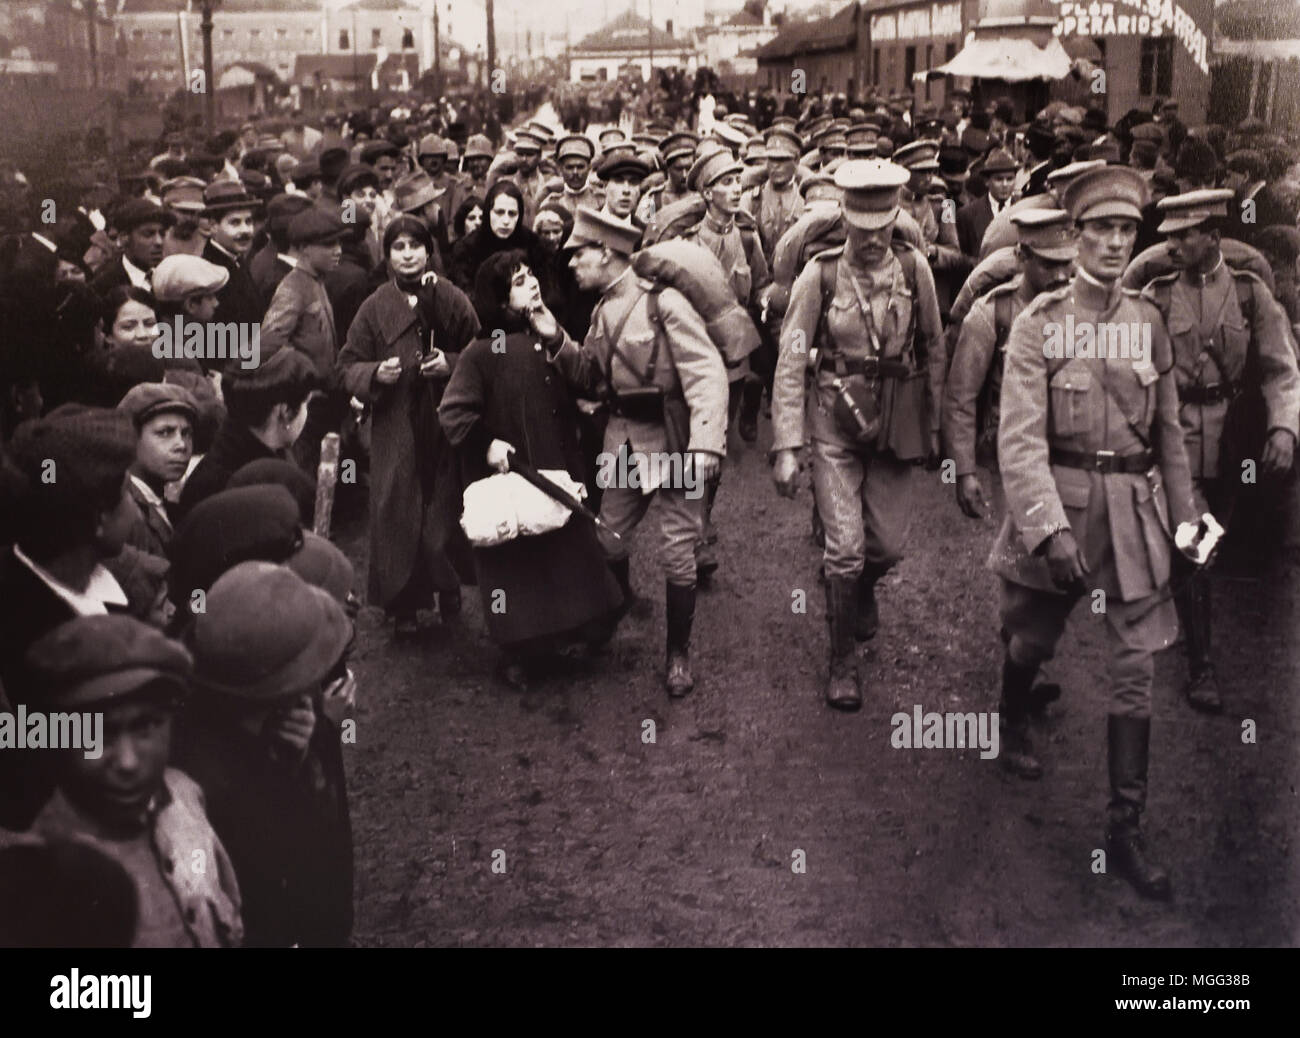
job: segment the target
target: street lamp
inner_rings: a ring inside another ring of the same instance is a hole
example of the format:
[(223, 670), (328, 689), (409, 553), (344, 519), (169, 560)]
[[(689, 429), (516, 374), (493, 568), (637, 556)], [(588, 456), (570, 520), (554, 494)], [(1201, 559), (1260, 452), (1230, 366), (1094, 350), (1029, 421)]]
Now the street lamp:
[(201, 9), (202, 15), (200, 25), (203, 48), (205, 103), (205, 118), (208, 136), (215, 134), (215, 81), (213, 63), (212, 40), (213, 24), (212, 17), (214, 9), (220, 5), (221, 0), (201, 0)]

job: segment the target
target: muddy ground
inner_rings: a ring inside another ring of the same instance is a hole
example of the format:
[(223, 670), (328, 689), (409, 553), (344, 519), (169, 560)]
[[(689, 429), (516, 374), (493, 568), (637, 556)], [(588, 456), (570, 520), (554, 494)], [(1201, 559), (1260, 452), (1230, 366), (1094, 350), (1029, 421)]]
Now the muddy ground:
[[(983, 565), (994, 527), (964, 519), (936, 475), (917, 471), (909, 556), (882, 584), (880, 634), (864, 653), (872, 691), (858, 715), (833, 713), (820, 700), (826, 641), (818, 552), (808, 537), (810, 497), (806, 481), (794, 503), (775, 496), (764, 459), (771, 428), (763, 422), (757, 447), (734, 444), (716, 514), (724, 567), (699, 602), (693, 655), (698, 687), (688, 699), (671, 703), (662, 690), (663, 592), (651, 537), (635, 540), (634, 582), (656, 602), (652, 618), (626, 620), (606, 655), (519, 694), (497, 680), (476, 592), (467, 588), (465, 616), (417, 644), (393, 643), (378, 611), (367, 609), (359, 622), (356, 664), (361, 685), (356, 746), (347, 747), (357, 864), (357, 943), (364, 946), (923, 945), (1184, 946), (1295, 945), (1300, 938), (1300, 806), (1297, 746), (1296, 571), (1278, 563), (1264, 576), (1223, 571), (1216, 583), (1218, 653), (1227, 709), (1219, 718), (1196, 714), (1178, 696), (1185, 666), (1177, 649), (1158, 661), (1148, 845), (1174, 872), (1174, 904), (1146, 903), (1118, 878), (1094, 874), (1092, 852), (1102, 844), (1106, 797), (1104, 632), (1099, 618), (1077, 610), (1051, 673), (1067, 690), (1038, 732), (1047, 774), (1037, 783), (1011, 778), (975, 750), (894, 750), (889, 717), (898, 710), (995, 710), (1000, 666), (994, 581)], [(364, 527), (354, 520), (339, 531), (364, 577)], [(793, 590), (807, 591), (807, 613), (792, 612)], [(1244, 719), (1255, 721), (1257, 743), (1242, 743)], [(806, 872), (792, 870), (795, 851), (804, 851)], [(645, 721), (654, 721), (656, 742), (644, 743)], [(491, 870), (496, 850), (504, 851), (504, 872)]]

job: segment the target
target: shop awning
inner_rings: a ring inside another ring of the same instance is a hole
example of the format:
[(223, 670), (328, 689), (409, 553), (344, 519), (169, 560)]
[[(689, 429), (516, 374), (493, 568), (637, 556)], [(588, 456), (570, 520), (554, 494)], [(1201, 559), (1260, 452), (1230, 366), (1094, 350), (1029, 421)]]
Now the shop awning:
[(914, 79), (922, 80), (950, 75), (955, 76), (998, 79), (1010, 82), (1037, 80), (1060, 80), (1070, 73), (1072, 62), (1060, 40), (1052, 35), (1042, 47), (1032, 39), (1009, 37), (977, 38), (968, 43), (952, 60), (931, 70), (916, 73)]

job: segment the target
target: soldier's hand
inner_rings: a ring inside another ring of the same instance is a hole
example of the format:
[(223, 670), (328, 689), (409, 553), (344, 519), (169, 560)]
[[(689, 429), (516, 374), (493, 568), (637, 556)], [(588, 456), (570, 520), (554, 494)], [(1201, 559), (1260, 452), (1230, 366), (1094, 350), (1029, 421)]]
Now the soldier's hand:
[(721, 459), (718, 455), (707, 452), (696, 451), (691, 456), (695, 479), (698, 485), (706, 484), (719, 476), (721, 464)]
[(1290, 432), (1283, 429), (1274, 429), (1267, 439), (1261, 460), (1261, 466), (1265, 475), (1274, 476), (1281, 475), (1290, 470), (1293, 461), (1295, 441)]
[(963, 514), (970, 518), (977, 519), (984, 518), (988, 511), (988, 506), (981, 483), (976, 475), (972, 474), (959, 476), (956, 488), (957, 503)]
[(794, 498), (797, 490), (797, 479), (799, 468), (798, 461), (795, 451), (789, 449), (778, 451), (773, 466), (772, 477), (778, 493), (787, 498)]
[(1053, 582), (1057, 587), (1066, 590), (1078, 587), (1090, 571), (1073, 535), (1070, 530), (1060, 530), (1049, 537), (1046, 549), (1046, 559)]
[(544, 304), (536, 309), (529, 312), (528, 317), (530, 326), (534, 333), (547, 342), (558, 336), (559, 332), (558, 321)]

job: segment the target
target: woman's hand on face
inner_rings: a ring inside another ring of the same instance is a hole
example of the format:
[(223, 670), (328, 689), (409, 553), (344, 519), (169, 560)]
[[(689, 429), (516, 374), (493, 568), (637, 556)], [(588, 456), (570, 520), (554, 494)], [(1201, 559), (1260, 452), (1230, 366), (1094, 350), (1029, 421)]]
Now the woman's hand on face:
[(505, 473), (509, 471), (509, 457), (515, 450), (512, 445), (499, 439), (494, 439), (489, 446), (487, 453), (487, 461), (489, 466), (499, 473)]
[(437, 348), (420, 363), (420, 373), (425, 378), (444, 378), (450, 376), (450, 365), (444, 352)]
[(397, 382), (401, 374), (401, 363), (400, 358), (390, 357), (379, 364), (374, 375), (375, 382), (385, 385), (391, 385)]

